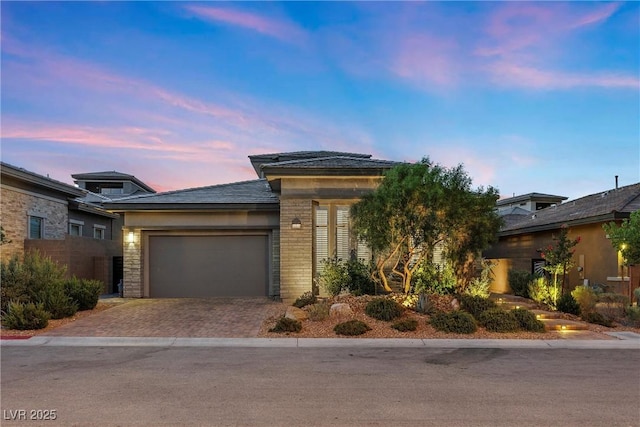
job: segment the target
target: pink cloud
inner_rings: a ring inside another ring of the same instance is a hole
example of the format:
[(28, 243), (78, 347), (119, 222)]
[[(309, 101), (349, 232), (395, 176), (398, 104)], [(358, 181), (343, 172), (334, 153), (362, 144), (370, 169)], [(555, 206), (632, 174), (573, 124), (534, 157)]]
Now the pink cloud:
[(443, 85), (448, 86), (457, 82), (459, 67), (454, 55), (458, 45), (453, 41), (440, 38), (425, 34), (411, 34), (400, 41), (395, 54), (391, 61), (390, 67), (393, 72), (401, 77), (422, 85)]
[(280, 40), (285, 42), (297, 44), (306, 38), (306, 33), (300, 28), (294, 24), (262, 16), (247, 12), (225, 8), (189, 5), (184, 8), (191, 12), (201, 19), (213, 22), (222, 22), (251, 30)]
[(596, 87), (630, 89), (640, 89), (640, 79), (635, 76), (631, 76), (612, 73), (594, 74), (580, 74), (550, 71), (544, 70), (531, 66), (517, 64), (505, 61), (499, 61), (488, 66), (488, 69), (494, 81), (494, 83), (505, 86), (525, 87), (537, 89), (564, 89), (576, 87)]

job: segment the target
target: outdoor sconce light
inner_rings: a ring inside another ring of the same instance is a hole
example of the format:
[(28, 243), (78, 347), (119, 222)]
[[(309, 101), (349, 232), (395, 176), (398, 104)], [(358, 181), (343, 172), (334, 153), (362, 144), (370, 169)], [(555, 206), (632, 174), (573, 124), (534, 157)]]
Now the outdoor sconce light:
[(293, 229), (300, 229), (302, 224), (301, 225), (301, 221), (299, 218), (295, 218), (292, 220), (291, 227)]
[(133, 231), (130, 231), (128, 234), (127, 238), (127, 242), (131, 244), (133, 244), (135, 241), (135, 236)]

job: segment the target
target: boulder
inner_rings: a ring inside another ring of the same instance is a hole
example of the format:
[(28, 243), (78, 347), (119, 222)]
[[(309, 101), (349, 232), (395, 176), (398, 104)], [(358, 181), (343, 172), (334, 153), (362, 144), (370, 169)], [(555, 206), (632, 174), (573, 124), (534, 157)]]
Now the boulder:
[(451, 302), (451, 306), (454, 310), (458, 310), (460, 309), (460, 305), (457, 299), (455, 297)]
[(334, 317), (349, 316), (353, 314), (353, 312), (349, 304), (345, 303), (335, 303), (331, 305), (329, 313), (330, 317)]
[(289, 306), (286, 311), (285, 316), (286, 317), (294, 320), (303, 321), (308, 319), (308, 314), (306, 311), (299, 308), (293, 306)]

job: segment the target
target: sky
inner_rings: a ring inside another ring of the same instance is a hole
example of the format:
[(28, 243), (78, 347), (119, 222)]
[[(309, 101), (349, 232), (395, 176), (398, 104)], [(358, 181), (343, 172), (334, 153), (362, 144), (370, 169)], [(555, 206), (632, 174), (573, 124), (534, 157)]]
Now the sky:
[(160, 192), (256, 179), (247, 155), (307, 150), (329, 150), (372, 154), (374, 158), (413, 162), (425, 157), (450, 168), (461, 163), (477, 187), (497, 187), (502, 197), (538, 192), (575, 198), (613, 188), (618, 174), (620, 186), (640, 182), (640, 2), (71, 2), (1, 2), (1, 161), (71, 184), (71, 174), (114, 170), (134, 175)]

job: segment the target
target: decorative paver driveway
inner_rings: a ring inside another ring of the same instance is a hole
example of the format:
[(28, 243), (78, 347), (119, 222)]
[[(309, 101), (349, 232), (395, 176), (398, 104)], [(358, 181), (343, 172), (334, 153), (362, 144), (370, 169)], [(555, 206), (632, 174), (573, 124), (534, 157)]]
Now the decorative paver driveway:
[(117, 337), (256, 337), (265, 318), (281, 305), (266, 298), (229, 298), (181, 299), (142, 299), (130, 300), (103, 311), (87, 316), (43, 334), (47, 336)]

